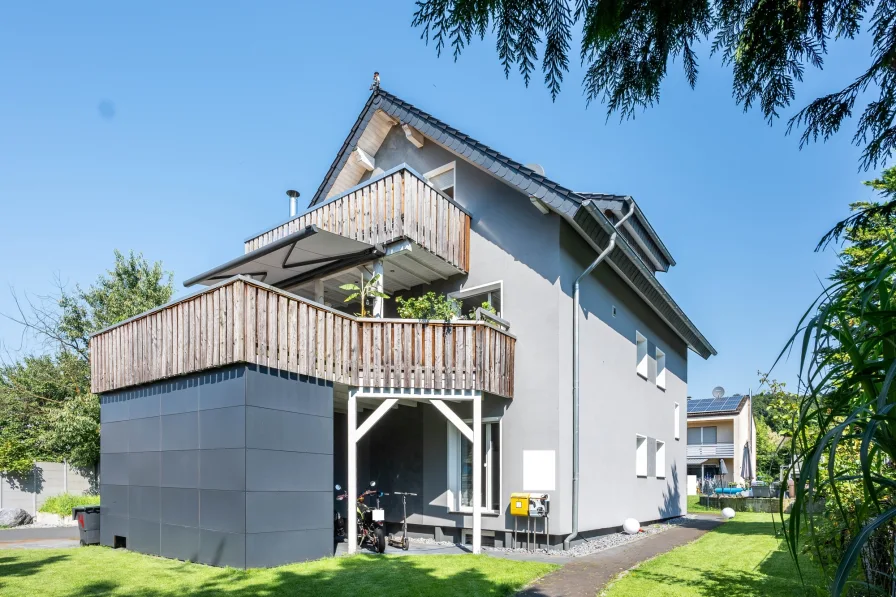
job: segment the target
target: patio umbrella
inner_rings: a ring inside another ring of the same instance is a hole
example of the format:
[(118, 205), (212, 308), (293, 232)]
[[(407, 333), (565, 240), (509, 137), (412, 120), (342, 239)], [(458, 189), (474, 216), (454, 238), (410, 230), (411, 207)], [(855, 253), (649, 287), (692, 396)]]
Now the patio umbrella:
[(728, 474), (728, 470), (726, 465), (723, 459), (719, 459), (719, 464), (720, 474), (724, 476)]
[(744, 446), (740, 476), (746, 480), (752, 480), (753, 476), (752, 465), (750, 455), (750, 446), (748, 441)]

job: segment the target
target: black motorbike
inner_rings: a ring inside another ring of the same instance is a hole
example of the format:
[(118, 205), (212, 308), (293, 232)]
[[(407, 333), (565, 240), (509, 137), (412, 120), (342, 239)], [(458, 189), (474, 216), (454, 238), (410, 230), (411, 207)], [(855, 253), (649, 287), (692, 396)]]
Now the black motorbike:
[[(357, 498), (357, 539), (359, 548), (367, 546), (379, 553), (384, 553), (387, 543), (384, 528), (384, 512), (379, 507), (379, 497), (387, 495), (374, 489), (376, 482), (371, 480), (370, 487)], [(345, 540), (347, 533), (345, 522), (340, 513), (336, 512), (334, 522), (334, 528), (337, 541)], [(377, 496), (377, 507), (371, 508), (364, 501), (369, 496)], [(340, 501), (348, 499), (348, 494), (345, 492), (341, 494), (337, 494), (336, 499)], [(335, 485), (336, 490), (341, 491), (341, 485)]]

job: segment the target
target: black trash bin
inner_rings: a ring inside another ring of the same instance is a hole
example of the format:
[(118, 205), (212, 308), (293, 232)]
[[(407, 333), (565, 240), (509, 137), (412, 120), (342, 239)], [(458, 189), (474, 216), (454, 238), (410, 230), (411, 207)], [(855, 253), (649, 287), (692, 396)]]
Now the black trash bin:
[(100, 543), (100, 505), (91, 505), (89, 506), (77, 506), (72, 509), (72, 514), (73, 518), (78, 524), (81, 546), (88, 545), (96, 545)]

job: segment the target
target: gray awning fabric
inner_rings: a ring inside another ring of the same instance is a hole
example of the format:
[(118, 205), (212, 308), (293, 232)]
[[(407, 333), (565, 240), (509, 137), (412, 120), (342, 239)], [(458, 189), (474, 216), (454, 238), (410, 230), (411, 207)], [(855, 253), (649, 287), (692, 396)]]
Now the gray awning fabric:
[(688, 458), (687, 461), (687, 465), (701, 465), (705, 463), (708, 459), (706, 458)]
[(184, 286), (191, 286), (197, 284), (210, 285), (237, 275), (244, 275), (277, 287), (286, 288), (320, 275), (371, 260), (383, 254), (382, 248), (322, 230), (314, 226), (308, 226), (260, 248), (185, 281)]

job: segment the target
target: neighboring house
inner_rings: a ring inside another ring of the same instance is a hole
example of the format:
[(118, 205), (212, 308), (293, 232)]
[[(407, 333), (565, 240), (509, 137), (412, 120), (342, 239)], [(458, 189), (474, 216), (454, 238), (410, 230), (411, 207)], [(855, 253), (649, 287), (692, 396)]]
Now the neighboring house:
[(687, 474), (701, 480), (709, 479), (726, 483), (735, 483), (746, 487), (748, 482), (742, 474), (746, 447), (749, 451), (750, 469), (753, 473), (751, 481), (756, 477), (755, 429), (750, 398), (746, 396), (736, 396), (687, 401)]
[[(381, 490), (417, 493), (407, 504), (411, 532), (436, 538), (509, 545), (513, 540), (514, 518), (508, 513), (511, 492), (550, 493), (550, 545), (559, 547), (573, 530), (573, 284), (609, 242), (616, 223), (631, 211), (608, 258), (581, 282), (579, 535), (572, 540), (617, 527), (629, 516), (646, 522), (685, 513), (685, 415), (688, 349), (705, 359), (716, 352), (656, 278), (676, 263), (640, 209), (629, 196), (574, 192), (547, 178), (536, 165), (524, 166), (378, 87), (371, 95), (311, 201), (309, 210), (245, 240), (244, 254), (185, 282), (210, 288), (101, 332), (91, 340), (93, 390), (102, 395), (102, 542), (171, 557), (239, 567), (266, 566), (320, 556), (332, 552), (333, 485), (338, 482), (355, 496), (373, 479)], [(465, 317), (486, 302), (496, 312), (448, 322), (398, 320), (395, 297), (422, 295), (430, 290), (460, 299)], [(376, 300), (372, 318), (360, 318), (342, 286), (376, 274), (392, 300)], [(400, 500), (383, 498), (388, 522), (401, 522)]]

